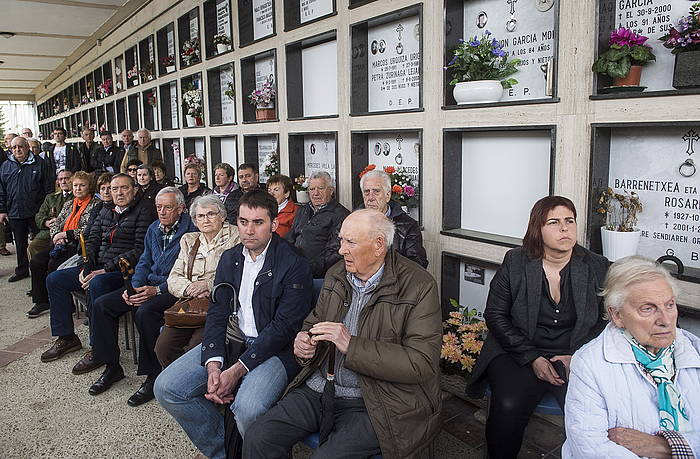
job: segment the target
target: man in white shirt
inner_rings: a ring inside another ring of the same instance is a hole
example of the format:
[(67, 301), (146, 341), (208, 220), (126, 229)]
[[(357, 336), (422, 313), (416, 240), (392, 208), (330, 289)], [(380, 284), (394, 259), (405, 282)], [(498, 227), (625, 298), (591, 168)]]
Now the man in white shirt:
[(260, 189), (244, 194), (239, 202), (238, 223), (241, 243), (223, 254), (217, 268), (215, 284), (228, 283), (236, 290), (239, 326), (245, 337), (244, 347), (239, 357), (225, 356), (225, 336), (233, 295), (230, 289), (219, 289), (209, 308), (202, 345), (191, 350), (165, 369), (156, 380), (154, 390), (157, 400), (178, 421), (195, 445), (210, 459), (224, 458), (224, 420), (215, 404), (230, 403), (239, 433), (244, 437), (246, 429), (280, 398), (285, 388), (300, 369), (293, 355), (293, 341), (311, 307), (312, 279), (308, 262), (274, 232), (277, 227), (277, 202), (271, 195)]
[(53, 136), (55, 143), (49, 150), (48, 161), (56, 177), (61, 170), (69, 170), (75, 172), (82, 169), (83, 164), (81, 163), (78, 151), (74, 144), (66, 144), (66, 132), (64, 128), (58, 127), (53, 130)]

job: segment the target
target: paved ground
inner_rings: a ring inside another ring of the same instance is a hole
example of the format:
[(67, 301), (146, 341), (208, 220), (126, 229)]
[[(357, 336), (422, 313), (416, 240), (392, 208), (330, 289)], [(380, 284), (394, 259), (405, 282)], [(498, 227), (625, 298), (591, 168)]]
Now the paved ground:
[[(192, 458), (197, 452), (179, 427), (155, 401), (136, 408), (129, 407), (125, 401), (142, 383), (142, 377), (137, 377), (130, 353), (124, 349), (123, 328), (121, 333), (122, 361), (127, 377), (105, 393), (95, 397), (89, 395), (87, 389), (99, 376), (100, 370), (81, 376), (71, 375), (70, 369), (83, 353), (76, 352), (58, 361), (46, 364), (40, 362), (39, 356), (51, 343), (48, 314), (36, 319), (26, 319), (25, 312), (32, 306), (25, 293), (29, 288), (29, 279), (11, 284), (6, 281), (16, 264), (13, 257), (0, 257), (0, 309), (0, 387), (2, 391), (3, 408), (0, 412), (0, 457), (5, 458), (176, 458)], [(435, 458), (478, 458), (482, 456), (484, 436), (483, 411), (479, 403), (473, 404), (445, 392), (443, 429), (435, 443)], [(534, 419), (529, 425), (520, 458), (558, 458), (563, 435), (560, 428), (542, 419)], [(309, 457), (311, 451), (298, 445), (293, 456), (298, 459)], [(87, 342), (87, 328), (78, 320), (77, 331), (85, 346)], [(445, 390), (461, 393), (459, 385), (445, 379)]]

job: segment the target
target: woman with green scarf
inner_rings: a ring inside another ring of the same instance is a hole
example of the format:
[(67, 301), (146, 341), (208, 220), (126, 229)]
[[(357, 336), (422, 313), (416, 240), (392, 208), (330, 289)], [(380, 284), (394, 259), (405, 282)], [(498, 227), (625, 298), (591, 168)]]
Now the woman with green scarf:
[(602, 295), (611, 321), (601, 335), (577, 351), (572, 358), (569, 386), (566, 398), (565, 413), (567, 439), (562, 448), (562, 458), (700, 458), (700, 338), (676, 326), (678, 317), (675, 282), (664, 268), (650, 260), (637, 256), (620, 259), (609, 268)]

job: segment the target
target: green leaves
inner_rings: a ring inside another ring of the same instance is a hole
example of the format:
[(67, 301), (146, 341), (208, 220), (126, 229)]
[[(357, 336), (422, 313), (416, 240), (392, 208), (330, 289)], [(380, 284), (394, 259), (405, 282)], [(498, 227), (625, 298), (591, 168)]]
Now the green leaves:
[(600, 74), (607, 75), (614, 78), (622, 78), (627, 76), (632, 65), (643, 65), (656, 59), (650, 47), (642, 45), (629, 46), (627, 45), (622, 46), (613, 44), (610, 49), (601, 54), (597, 60), (592, 64), (592, 71)]
[(445, 70), (450, 70), (452, 74), (452, 79), (449, 84), (454, 85), (460, 82), (483, 80), (500, 80), (505, 89), (513, 86), (518, 81), (509, 77), (517, 72), (521, 60), (514, 58), (509, 60), (507, 51), (503, 50), (502, 46), (499, 41), (492, 37), (490, 33), (485, 33), (481, 38), (473, 37), (466, 40), (461, 40), (453, 52), (452, 60), (446, 65)]

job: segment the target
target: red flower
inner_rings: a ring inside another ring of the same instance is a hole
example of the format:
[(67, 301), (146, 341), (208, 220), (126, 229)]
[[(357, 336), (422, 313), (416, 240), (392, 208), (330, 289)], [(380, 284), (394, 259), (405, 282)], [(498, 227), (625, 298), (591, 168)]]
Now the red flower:
[(403, 192), (403, 188), (401, 186), (397, 185), (393, 185), (392, 188), (392, 192), (395, 193), (401, 193)]
[(387, 166), (385, 167), (384, 168), (384, 172), (386, 172), (388, 174), (392, 174), (396, 172), (396, 169), (392, 166)]

